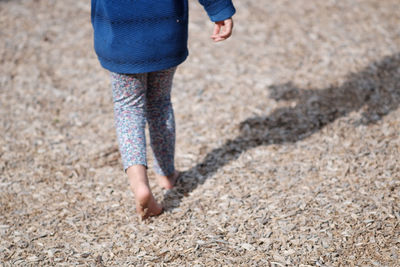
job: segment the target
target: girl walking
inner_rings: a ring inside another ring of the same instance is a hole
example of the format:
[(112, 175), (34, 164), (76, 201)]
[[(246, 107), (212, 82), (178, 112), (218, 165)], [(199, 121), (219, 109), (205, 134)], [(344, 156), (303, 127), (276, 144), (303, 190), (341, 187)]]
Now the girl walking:
[[(173, 77), (177, 66), (185, 60), (188, 55), (187, 43), (188, 33), (188, 0), (91, 0), (91, 6), (92, 10), (91, 19), (94, 31), (94, 47), (101, 65), (110, 72), (113, 96), (115, 125), (124, 169), (128, 176), (131, 188), (134, 193), (137, 213), (144, 219), (162, 213), (162, 207), (155, 199), (150, 189), (147, 174), (147, 164), (145, 132), (146, 121), (149, 127), (150, 143), (154, 156), (156, 177), (159, 185), (170, 190), (174, 185), (179, 175), (174, 166), (175, 136), (175, 125), (173, 108), (171, 102), (171, 92)], [(231, 0), (199, 0), (215, 25), (211, 38), (216, 42), (223, 41), (231, 36), (233, 23), (231, 17), (236, 12)]]

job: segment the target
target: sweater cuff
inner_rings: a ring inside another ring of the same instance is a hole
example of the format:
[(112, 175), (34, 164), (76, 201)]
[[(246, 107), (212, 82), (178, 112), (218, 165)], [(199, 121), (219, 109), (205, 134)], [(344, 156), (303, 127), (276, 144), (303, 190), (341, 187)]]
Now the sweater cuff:
[[(212, 4), (206, 5), (204, 5), (204, 6), (209, 17), (213, 22), (222, 21), (226, 19), (230, 18), (234, 15), (236, 11), (232, 3), (232, 0), (214, 0)], [(204, 1), (199, 1), (202, 2)]]

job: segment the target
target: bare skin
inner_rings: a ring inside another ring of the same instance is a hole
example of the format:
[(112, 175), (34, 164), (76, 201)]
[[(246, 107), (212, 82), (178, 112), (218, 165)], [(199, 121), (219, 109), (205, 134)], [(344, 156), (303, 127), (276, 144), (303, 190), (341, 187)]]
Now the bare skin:
[(161, 205), (156, 201), (151, 191), (148, 180), (146, 167), (142, 165), (133, 165), (126, 170), (130, 184), (131, 189), (135, 196), (136, 208), (137, 214), (142, 218), (140, 219), (145, 219), (151, 216), (156, 216), (162, 213), (163, 209)]
[(180, 174), (178, 171), (175, 171), (174, 174), (173, 174), (169, 176), (156, 175), (156, 178), (159, 185), (164, 188), (168, 190), (168, 189), (172, 189), (175, 185), (178, 178)]
[(215, 40), (214, 41), (214, 42), (218, 42), (223, 41), (227, 39), (232, 35), (233, 25), (233, 20), (234, 19), (230, 18), (223, 21), (221, 21), (215, 22), (214, 30), (212, 36), (211, 34), (211, 39)]
[[(149, 184), (146, 167), (142, 165), (134, 165), (130, 167), (126, 171), (130, 183), (130, 187), (135, 196), (136, 208), (138, 214), (143, 220), (151, 216), (156, 216), (162, 213), (163, 209), (161, 205), (157, 202), (152, 193)], [(215, 22), (214, 31), (210, 38), (217, 42), (224, 41), (232, 35), (233, 23), (232, 17), (223, 21)], [(160, 186), (166, 189), (172, 189), (175, 185), (180, 173), (176, 170), (173, 175), (169, 176), (156, 175), (156, 178)]]

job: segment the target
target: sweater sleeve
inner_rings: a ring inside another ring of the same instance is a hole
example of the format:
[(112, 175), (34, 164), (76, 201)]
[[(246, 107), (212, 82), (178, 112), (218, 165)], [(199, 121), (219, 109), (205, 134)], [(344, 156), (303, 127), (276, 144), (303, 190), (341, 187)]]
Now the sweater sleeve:
[(204, 7), (208, 15), (213, 22), (222, 21), (229, 18), (233, 16), (236, 11), (233, 5), (232, 0), (199, 0), (200, 4)]

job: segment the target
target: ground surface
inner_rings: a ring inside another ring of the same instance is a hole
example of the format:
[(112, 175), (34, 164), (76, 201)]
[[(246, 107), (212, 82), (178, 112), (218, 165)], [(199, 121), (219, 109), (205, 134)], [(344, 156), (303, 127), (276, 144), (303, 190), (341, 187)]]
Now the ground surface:
[(215, 45), (209, 39), (212, 27), (200, 5), (191, 0), (190, 37), (190, 57), (177, 71), (173, 95), (177, 126), (177, 166), (184, 174), (177, 188), (169, 192), (161, 191), (151, 179), (156, 197), (165, 205), (166, 213), (145, 223), (138, 221), (125, 175), (122, 170), (115, 136), (109, 76), (99, 65), (93, 51), (89, 1), (79, 0), (0, 0), (0, 262), (12, 265), (51, 265), (222, 266), (400, 266), (400, 6), (398, 0), (319, 1), (315, 0), (236, 1), (235, 34), (227, 43)]

